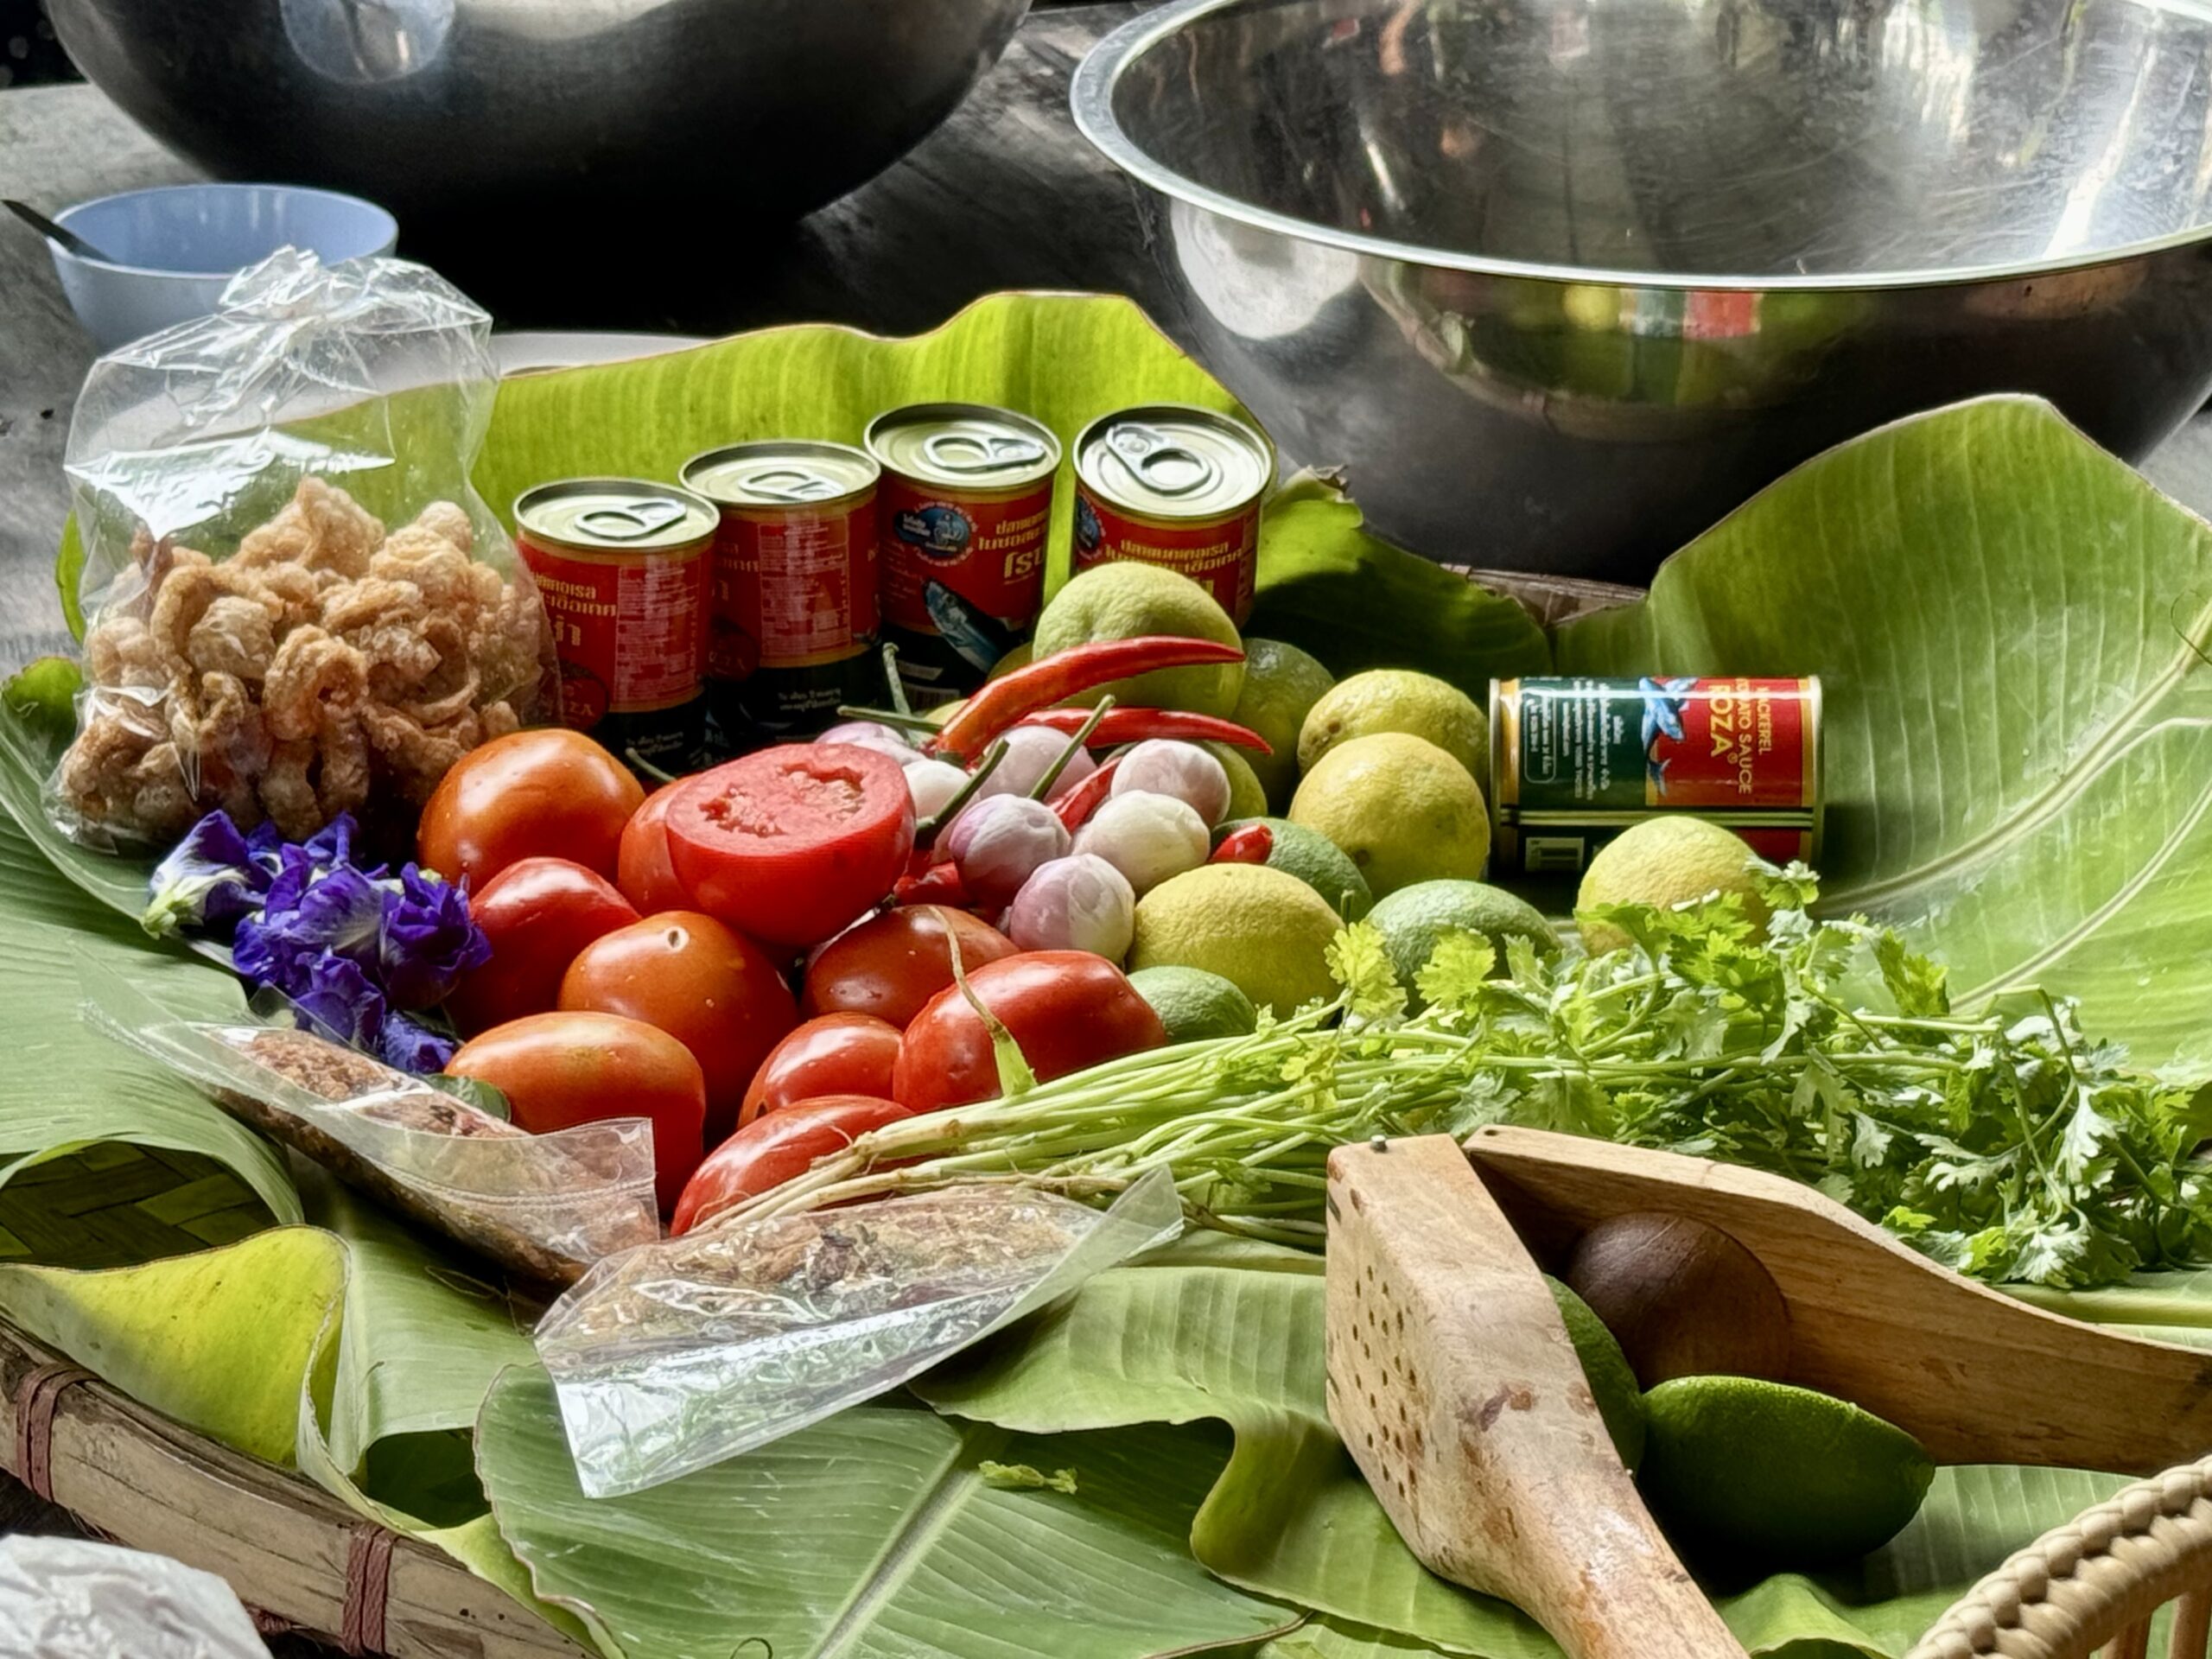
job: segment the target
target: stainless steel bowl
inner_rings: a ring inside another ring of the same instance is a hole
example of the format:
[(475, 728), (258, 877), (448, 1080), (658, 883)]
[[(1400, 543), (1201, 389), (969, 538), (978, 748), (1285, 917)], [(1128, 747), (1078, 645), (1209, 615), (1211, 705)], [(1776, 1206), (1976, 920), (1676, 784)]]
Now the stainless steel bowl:
[(1163, 260), (1186, 314), (1169, 320), (1300, 461), (1341, 464), (1378, 529), (1437, 557), (1630, 580), (1796, 462), (1836, 441), (1911, 410), (1999, 389), (2044, 394), (2104, 445), (2136, 460), (2174, 431), (2212, 387), (2212, 14), (2126, 0), (1181, 0), (1117, 29), (1080, 66), (1072, 98), (1082, 130), (1148, 191)]
[(160, 139), (221, 175), (320, 183), (369, 196), (397, 212), (410, 237), (417, 221), (539, 220), (543, 237), (509, 256), (553, 263), (582, 244), (620, 244), (639, 260), (717, 257), (762, 222), (796, 216), (853, 188), (897, 158), (947, 116), (1013, 35), (1028, 0), (48, 0), (57, 34), (83, 72)]

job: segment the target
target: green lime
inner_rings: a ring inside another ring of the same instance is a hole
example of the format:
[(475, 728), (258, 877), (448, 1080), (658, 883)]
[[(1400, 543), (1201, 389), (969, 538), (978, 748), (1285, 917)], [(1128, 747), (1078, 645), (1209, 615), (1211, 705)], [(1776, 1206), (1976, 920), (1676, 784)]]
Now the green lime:
[(1246, 639), (1245, 677), (1242, 692), (1231, 718), (1259, 734), (1273, 747), (1270, 755), (1251, 757), (1251, 766), (1265, 789), (1272, 807), (1287, 805), (1299, 781), (1298, 740), (1309, 711), (1334, 684), (1333, 677), (1318, 659), (1294, 645), (1272, 639)]
[(1413, 1009), (1423, 1005), (1416, 988), (1417, 977), (1444, 933), (1459, 931), (1486, 938), (1497, 952), (1497, 973), (1504, 970), (1507, 940), (1516, 937), (1529, 939), (1541, 957), (1556, 954), (1560, 944), (1549, 922), (1532, 906), (1504, 890), (1475, 880), (1433, 880), (1400, 888), (1376, 904), (1367, 918), (1382, 933), (1402, 985), (1406, 986)]
[(1554, 1296), (1602, 1420), (1624, 1466), (1634, 1473), (1644, 1455), (1647, 1432), (1643, 1396), (1619, 1344), (1592, 1309), (1568, 1286), (1546, 1274), (1545, 1282)]
[(1134, 972), (1160, 966), (1197, 967), (1231, 981), (1255, 1003), (1285, 1017), (1306, 1001), (1332, 997), (1337, 991), (1324, 955), (1339, 926), (1336, 913), (1310, 887), (1287, 874), (1256, 864), (1209, 864), (1176, 875), (1145, 894), (1137, 904), (1128, 968)]
[(1302, 780), (1287, 815), (1292, 822), (1319, 831), (1350, 855), (1378, 899), (1415, 882), (1447, 878), (1474, 880), (1482, 874), (1491, 836), (1484, 795), (1463, 765), (1438, 746), (1409, 734), (1387, 733), (1353, 738), (1333, 746)]
[(1440, 679), (1412, 671), (1379, 670), (1358, 673), (1339, 683), (1314, 703), (1301, 728), (1298, 747), (1299, 764), (1308, 772), (1334, 746), (1355, 739), (1382, 733), (1402, 733), (1427, 740), (1452, 756), (1485, 789), (1489, 783), (1489, 735), (1487, 715), (1463, 690)]
[(1261, 817), (1267, 811), (1267, 795), (1253, 767), (1251, 752), (1211, 739), (1198, 745), (1219, 760), (1230, 783), (1230, 799), (1224, 816), (1228, 817)]
[(1255, 817), (1226, 820), (1214, 834), (1217, 843), (1229, 833), (1253, 823), (1263, 823), (1272, 831), (1273, 845), (1265, 865), (1287, 873), (1309, 885), (1349, 923), (1367, 915), (1374, 901), (1363, 876), (1351, 858), (1320, 833), (1280, 817)]
[(1932, 1479), (1933, 1463), (1914, 1436), (1850, 1403), (1807, 1389), (1755, 1378), (1702, 1375), (1664, 1382), (1644, 1395), (1648, 1439), (1639, 1482), (1644, 1497), (1671, 1537), (1714, 1563), (1808, 1567), (1864, 1556), (1892, 1538), (1916, 1515)]
[(1255, 1030), (1257, 1014), (1249, 996), (1235, 983), (1216, 973), (1186, 966), (1164, 965), (1138, 969), (1128, 976), (1131, 985), (1161, 1019), (1171, 1043), (1244, 1035)]
[(1021, 641), (1014, 645), (999, 658), (988, 672), (987, 680), (995, 680), (1028, 664), (1033, 658), (1033, 646), (1031, 641)]
[[(1033, 640), (1035, 659), (1086, 643), (1158, 635), (1203, 639), (1237, 646), (1241, 639), (1227, 613), (1204, 588), (1179, 574), (1137, 561), (1121, 560), (1092, 568), (1075, 576), (1044, 607)], [(1110, 690), (1120, 706), (1178, 709), (1225, 717), (1235, 708), (1242, 690), (1244, 664), (1233, 663), (1163, 670), (1094, 688), (1072, 700), (1090, 705)]]
[[(1738, 835), (1702, 818), (1677, 814), (1653, 817), (1633, 825), (1599, 851), (1585, 872), (1577, 897), (1578, 912), (1599, 905), (1633, 903), (1663, 908), (1694, 903), (1716, 893), (1736, 893), (1743, 895), (1745, 913), (1756, 925), (1764, 926), (1768, 912), (1758, 892), (1754, 873), (1755, 855)], [(1628, 935), (1608, 922), (1579, 921), (1584, 943), (1593, 956), (1630, 944)]]

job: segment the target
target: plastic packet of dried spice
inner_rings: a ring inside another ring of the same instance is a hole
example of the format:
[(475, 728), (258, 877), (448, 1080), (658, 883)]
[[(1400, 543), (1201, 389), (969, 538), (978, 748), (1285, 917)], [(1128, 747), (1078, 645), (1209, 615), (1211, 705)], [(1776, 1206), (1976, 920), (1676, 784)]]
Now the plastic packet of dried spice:
[(114, 849), (165, 846), (216, 807), (247, 830), (266, 819), (298, 841), (340, 814), (407, 816), (462, 753), (546, 712), (556, 683), (543, 607), (496, 515), (469, 482), (497, 390), (487, 315), (428, 268), (386, 258), (327, 266), (289, 248), (233, 278), (216, 313), (121, 346), (96, 362), (75, 406), (67, 451), (79, 558), (66, 593), (88, 622), (76, 732), (46, 791), (48, 816), (81, 842)]
[(651, 1126), (643, 1117), (613, 1118), (535, 1135), (424, 1081), (312, 1032), (283, 1026), (176, 1019), (111, 971), (80, 962), (84, 1018), (95, 1028), (193, 1084), (229, 1114), (328, 1168), (341, 1179), (520, 1276), (549, 1287), (571, 1284), (601, 1258), (659, 1239)]
[(849, 1206), (715, 1224), (602, 1262), (550, 1308), (535, 1333), (538, 1354), (550, 1373), (582, 1491), (594, 1498), (638, 1491), (772, 1442), (847, 1407), (881, 1394), (1077, 1287), (1087, 1278), (1180, 1233), (1182, 1205), (1166, 1170), (1147, 1173), (1103, 1210), (1025, 1184), (974, 1184)]

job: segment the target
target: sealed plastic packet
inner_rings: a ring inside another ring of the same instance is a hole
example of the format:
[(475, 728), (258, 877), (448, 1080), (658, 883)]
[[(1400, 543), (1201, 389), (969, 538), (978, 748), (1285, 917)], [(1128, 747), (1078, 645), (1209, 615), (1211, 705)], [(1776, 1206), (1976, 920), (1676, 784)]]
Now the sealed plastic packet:
[(469, 484), (497, 389), (487, 315), (430, 270), (389, 258), (326, 266), (289, 248), (233, 278), (217, 313), (126, 345), (96, 362), (77, 403), (66, 454), (82, 559), (71, 595), (89, 621), (75, 736), (48, 785), (46, 809), (60, 828), (86, 843), (107, 849), (166, 846), (217, 806), (247, 830), (268, 818), (297, 841), (339, 814), (420, 806), (446, 769), (468, 750), (542, 714), (557, 685), (543, 607), (497, 517)]
[(1020, 1184), (971, 1185), (860, 1205), (710, 1225), (601, 1263), (553, 1305), (535, 1333), (538, 1354), (551, 1375), (582, 1489), (594, 1498), (634, 1492), (753, 1449), (897, 1386), (1134, 1255), (1178, 1236), (1181, 1203), (1166, 1170), (1143, 1176), (1105, 1211)]
[(194, 1084), (232, 1116), (330, 1169), (342, 1179), (521, 1276), (544, 1285), (569, 1285), (601, 1258), (660, 1238), (650, 1124), (642, 1118), (609, 1119), (543, 1135), (531, 1135), (423, 1081), (308, 1031), (241, 1022), (191, 1021), (173, 1017), (112, 972), (81, 963), (85, 1018), (98, 1029)]

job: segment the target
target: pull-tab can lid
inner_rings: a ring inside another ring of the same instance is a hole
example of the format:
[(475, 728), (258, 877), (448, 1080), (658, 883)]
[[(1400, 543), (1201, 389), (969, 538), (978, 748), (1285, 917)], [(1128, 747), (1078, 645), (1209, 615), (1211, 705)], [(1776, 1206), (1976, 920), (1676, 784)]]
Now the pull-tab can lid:
[(536, 543), (569, 549), (607, 551), (656, 551), (687, 547), (711, 535), (719, 518), (711, 504), (689, 490), (649, 480), (618, 478), (585, 478), (553, 481), (524, 493), (514, 505), (517, 528)]
[(680, 474), (685, 485), (721, 505), (762, 508), (824, 506), (853, 501), (873, 492), (880, 471), (873, 458), (851, 446), (813, 440), (765, 440), (728, 445), (702, 453), (686, 463)]
[(862, 442), (886, 469), (919, 483), (952, 488), (992, 491), (1026, 488), (1056, 471), (1063, 453), (1058, 439), (1040, 423), (1014, 411), (978, 404), (931, 404), (912, 405), (887, 411), (870, 423)]
[(1175, 519), (1207, 518), (1243, 509), (1262, 496), (1274, 478), (1274, 459), (1271, 446), (1255, 429), (1230, 416), (1195, 407), (1153, 405), (1117, 411), (1093, 422), (1077, 440), (1077, 474), (1085, 486), (1112, 505), (1152, 517)]

